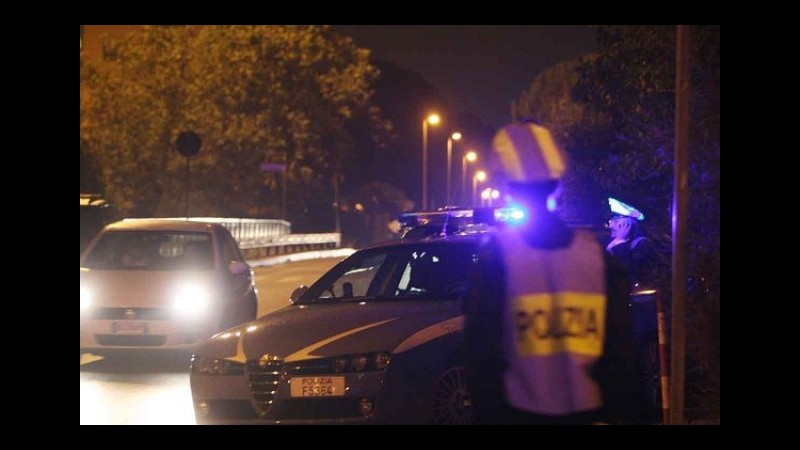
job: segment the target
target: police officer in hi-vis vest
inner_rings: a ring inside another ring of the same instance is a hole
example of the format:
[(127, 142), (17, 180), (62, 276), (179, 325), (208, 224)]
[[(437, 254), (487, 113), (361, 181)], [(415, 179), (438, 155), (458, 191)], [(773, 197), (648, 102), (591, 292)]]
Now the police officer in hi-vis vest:
[(566, 157), (546, 128), (533, 123), (509, 124), (496, 134), (492, 144), (503, 165), (510, 195), (525, 216), (519, 223), (507, 225), (495, 234), (485, 236), (479, 249), (480, 265), (474, 274), (471, 292), (465, 304), (466, 320), (465, 332), (468, 380), (477, 423), (520, 424), (570, 424), (619, 423), (635, 418), (640, 410), (635, 378), (635, 362), (629, 303), (630, 284), (625, 268), (605, 252), (594, 235), (587, 231), (571, 229), (552, 212), (554, 208), (547, 198), (554, 194), (567, 168)]

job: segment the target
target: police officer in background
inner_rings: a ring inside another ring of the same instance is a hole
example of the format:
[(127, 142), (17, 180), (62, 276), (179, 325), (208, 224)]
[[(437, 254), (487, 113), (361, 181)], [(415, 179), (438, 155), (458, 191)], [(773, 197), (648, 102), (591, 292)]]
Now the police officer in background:
[(652, 286), (657, 280), (658, 271), (666, 266), (665, 258), (659, 253), (654, 241), (645, 235), (640, 223), (644, 221), (644, 214), (632, 206), (613, 198), (608, 199), (610, 208), (613, 214), (607, 224), (611, 239), (605, 249), (614, 256), (627, 268), (634, 283), (644, 283)]
[(605, 253), (592, 233), (571, 229), (548, 209), (548, 197), (555, 192), (567, 166), (566, 157), (546, 128), (532, 123), (509, 125), (499, 130), (492, 143), (503, 164), (511, 197), (525, 213), (525, 221), (485, 237), (479, 249), (480, 267), (474, 274), (471, 292), (465, 305), (466, 319), (465, 333), (468, 381), (478, 424), (572, 424), (613, 423), (635, 418), (641, 408), (635, 386), (635, 361), (629, 304), (630, 283), (625, 268)]

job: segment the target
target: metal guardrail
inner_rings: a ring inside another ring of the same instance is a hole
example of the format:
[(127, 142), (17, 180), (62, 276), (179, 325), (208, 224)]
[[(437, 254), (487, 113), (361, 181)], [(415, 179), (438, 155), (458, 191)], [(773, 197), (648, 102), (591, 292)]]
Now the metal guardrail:
[[(191, 217), (187, 220), (201, 222), (217, 223), (226, 227), (240, 244), (246, 242), (262, 240), (291, 234), (291, 223), (285, 220), (275, 219), (256, 219), (234, 218), (202, 217)], [(186, 220), (185, 218), (178, 218), (178, 220)]]
[[(291, 223), (285, 220), (271, 219), (220, 218), (216, 217), (190, 217), (188, 220), (200, 222), (218, 223), (226, 227), (248, 257), (270, 256), (301, 251), (335, 248), (341, 245), (341, 233), (291, 234)], [(187, 220), (186, 218), (170, 218), (174, 220)]]
[(240, 241), (239, 245), (248, 260), (288, 254), (299, 252), (303, 252), (319, 250), (327, 250), (340, 247), (341, 241), (341, 237), (340, 233), (321, 233), (317, 234), (297, 234), (280, 236), (258, 240)]
[(254, 239), (238, 241), (241, 249), (281, 246), (288, 245), (306, 245), (329, 244), (333, 244), (338, 247), (341, 242), (341, 237), (340, 233), (318, 233), (316, 234), (294, 234), (272, 237), (268, 237), (260, 239)]

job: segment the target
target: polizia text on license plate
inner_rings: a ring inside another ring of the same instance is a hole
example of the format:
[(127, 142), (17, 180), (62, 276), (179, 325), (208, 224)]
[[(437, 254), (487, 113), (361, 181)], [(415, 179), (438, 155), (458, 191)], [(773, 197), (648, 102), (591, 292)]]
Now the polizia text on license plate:
[(308, 397), (331, 396), (345, 396), (345, 377), (341, 376), (328, 377), (327, 375), (322, 377), (295, 377), (291, 379), (291, 397)]

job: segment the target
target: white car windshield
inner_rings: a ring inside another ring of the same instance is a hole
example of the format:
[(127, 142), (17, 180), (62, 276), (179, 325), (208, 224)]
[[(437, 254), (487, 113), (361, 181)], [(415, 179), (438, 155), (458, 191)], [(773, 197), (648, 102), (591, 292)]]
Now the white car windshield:
[(133, 231), (112, 231), (104, 234), (86, 257), (83, 267), (101, 270), (211, 270), (214, 266), (211, 235), (209, 233), (195, 232)]

